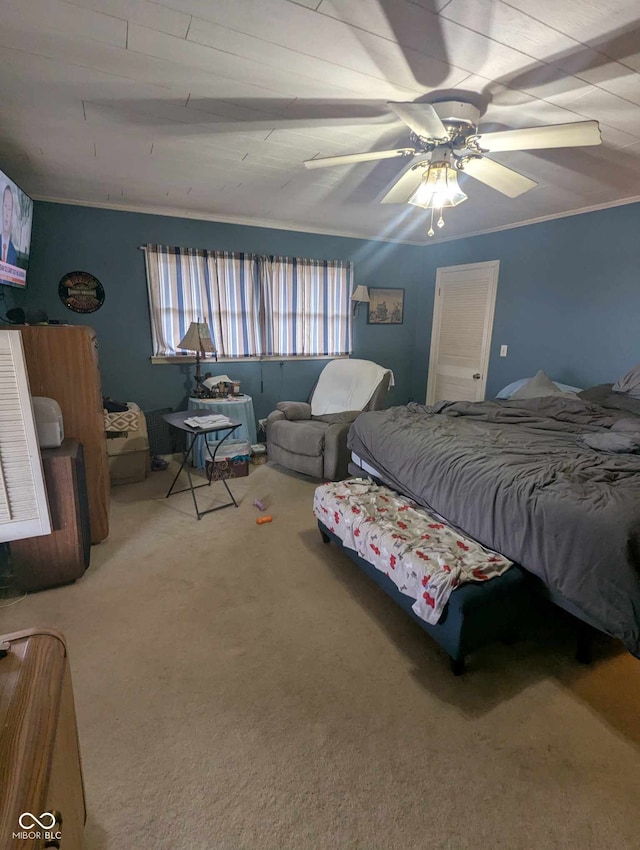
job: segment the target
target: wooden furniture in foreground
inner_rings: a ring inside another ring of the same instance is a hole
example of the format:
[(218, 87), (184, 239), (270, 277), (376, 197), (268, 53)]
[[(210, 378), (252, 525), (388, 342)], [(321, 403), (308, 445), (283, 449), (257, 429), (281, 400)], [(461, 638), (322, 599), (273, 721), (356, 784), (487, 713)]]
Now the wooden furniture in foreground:
[[(56, 631), (33, 629), (0, 637), (0, 642), (9, 642), (9, 652), (0, 659), (0, 819), (1, 846), (10, 850), (34, 850), (46, 847), (58, 847), (67, 850), (82, 850), (85, 816), (85, 801), (70, 671), (64, 637)], [(42, 822), (43, 826), (36, 824), (33, 816)]]
[(60, 447), (41, 451), (53, 530), (52, 534), (15, 541), (10, 544), (14, 578), (18, 587), (25, 591), (34, 591), (71, 582), (83, 575), (90, 561), (90, 533), (85, 472), (82, 446), (77, 440), (65, 439)]
[(62, 410), (65, 435), (81, 442), (84, 450), (92, 543), (97, 543), (107, 537), (109, 529), (109, 501), (110, 487), (104, 426), (101, 384), (98, 366), (96, 331), (86, 326), (26, 326), (15, 326), (22, 334), (31, 394), (56, 399)]

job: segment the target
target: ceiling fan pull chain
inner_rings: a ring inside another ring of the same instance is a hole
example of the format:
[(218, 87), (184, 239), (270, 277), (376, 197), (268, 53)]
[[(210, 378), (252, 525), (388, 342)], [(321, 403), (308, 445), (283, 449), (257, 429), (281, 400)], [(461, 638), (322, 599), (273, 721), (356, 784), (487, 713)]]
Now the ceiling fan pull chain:
[(435, 230), (434, 232), (433, 225), (434, 209), (432, 206), (431, 211), (431, 221), (430, 228), (428, 232), (428, 236), (432, 238), (435, 234)]

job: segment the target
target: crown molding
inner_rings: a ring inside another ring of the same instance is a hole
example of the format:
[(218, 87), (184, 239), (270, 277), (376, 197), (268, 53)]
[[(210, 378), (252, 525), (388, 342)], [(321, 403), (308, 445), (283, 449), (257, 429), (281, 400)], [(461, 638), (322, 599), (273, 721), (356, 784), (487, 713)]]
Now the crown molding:
[(437, 244), (455, 241), (528, 226), (545, 222), (613, 208), (640, 202), (640, 196), (634, 196), (611, 202), (603, 203), (538, 217), (519, 222), (494, 227), (471, 232), (461, 235), (431, 239), (427, 242), (417, 243), (427, 247)]
[(259, 219), (253, 219), (248, 217), (213, 215), (177, 208), (156, 207), (143, 205), (116, 204), (33, 194), (33, 200), (60, 204), (118, 211), (215, 222), (229, 224), (347, 238), (370, 242), (374, 241), (423, 247), (428, 247), (494, 233), (528, 226), (549, 221), (622, 206), (640, 202), (640, 194), (610, 202), (592, 205), (517, 222), (479, 230), (459, 235), (430, 238), (420, 241), (369, 235), (345, 230), (334, 230), (329, 228), (309, 227), (297, 223)]
[(124, 204), (116, 204), (33, 194), (32, 199), (37, 201), (110, 210), (216, 222), (221, 223), (305, 233), (357, 239), (361, 241), (376, 241), (417, 246), (422, 246), (424, 242), (379, 236), (374, 236), (346, 230), (336, 230), (328, 228), (308, 227), (292, 222), (267, 220), (247, 217), (215, 215), (192, 211), (180, 208), (171, 208)]

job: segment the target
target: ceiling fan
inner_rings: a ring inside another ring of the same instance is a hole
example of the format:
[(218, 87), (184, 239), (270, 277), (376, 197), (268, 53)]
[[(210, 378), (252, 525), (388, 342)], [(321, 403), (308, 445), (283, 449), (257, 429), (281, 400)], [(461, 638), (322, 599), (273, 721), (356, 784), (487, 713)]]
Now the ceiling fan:
[(402, 157), (416, 159), (415, 163), (402, 174), (382, 199), (382, 203), (409, 203), (432, 210), (429, 236), (434, 235), (433, 225), (434, 211), (439, 210), (438, 227), (444, 226), (442, 207), (456, 206), (468, 198), (457, 184), (457, 172), (461, 171), (513, 199), (538, 185), (535, 181), (489, 158), (487, 154), (506, 151), (597, 145), (601, 143), (599, 124), (594, 120), (485, 133), (477, 132), (481, 111), (471, 102), (447, 100), (433, 103), (387, 103), (391, 110), (410, 128), (412, 147), (339, 156), (313, 158), (303, 163), (309, 169)]

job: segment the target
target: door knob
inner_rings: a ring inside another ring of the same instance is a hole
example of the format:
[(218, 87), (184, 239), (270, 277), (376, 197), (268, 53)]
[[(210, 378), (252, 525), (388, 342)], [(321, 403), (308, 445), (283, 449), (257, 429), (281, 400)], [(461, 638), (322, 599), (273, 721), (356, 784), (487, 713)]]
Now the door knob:
[(480, 373), (476, 373), (472, 376), (474, 380), (478, 380), (481, 378), (481, 374)]

